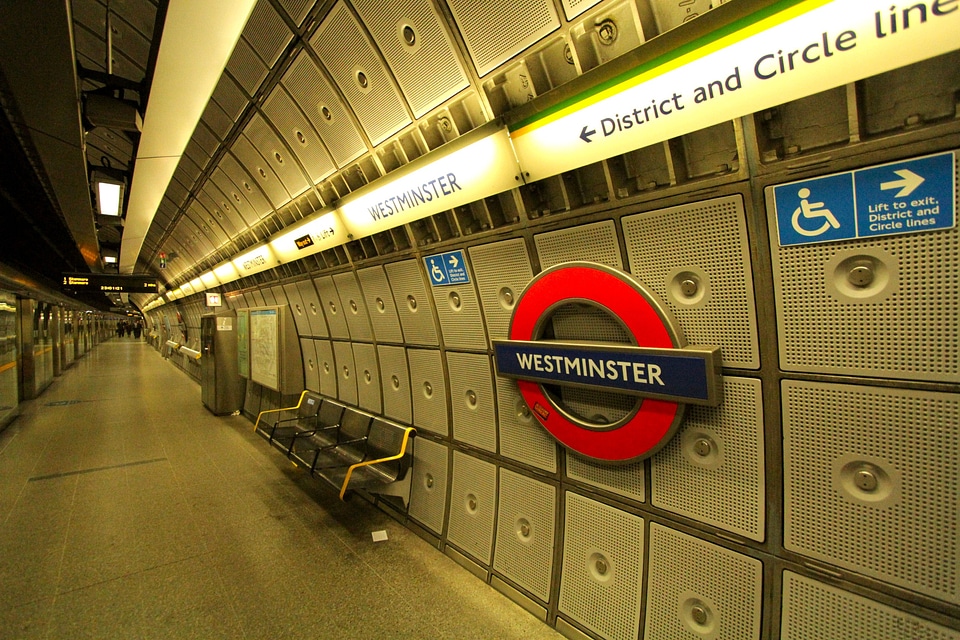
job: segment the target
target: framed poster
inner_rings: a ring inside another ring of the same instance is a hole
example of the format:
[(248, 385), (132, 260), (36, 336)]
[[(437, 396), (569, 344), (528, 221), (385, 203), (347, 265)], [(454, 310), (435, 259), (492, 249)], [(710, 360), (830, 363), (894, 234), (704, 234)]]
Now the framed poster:
[(239, 375), (245, 378), (250, 378), (250, 368), (249, 349), (250, 345), (249, 336), (249, 311), (245, 309), (237, 310), (237, 328), (238, 350), (238, 371)]
[(280, 390), (279, 322), (279, 311), (276, 307), (260, 309), (252, 309), (249, 313), (249, 347), (250, 380), (271, 389)]

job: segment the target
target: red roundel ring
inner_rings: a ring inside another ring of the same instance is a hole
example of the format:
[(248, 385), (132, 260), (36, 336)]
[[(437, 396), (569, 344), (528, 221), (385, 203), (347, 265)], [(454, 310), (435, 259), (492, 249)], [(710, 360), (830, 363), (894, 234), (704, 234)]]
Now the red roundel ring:
[[(639, 285), (622, 273), (599, 264), (576, 262), (558, 265), (541, 273), (525, 289), (514, 310), (509, 331), (509, 340), (535, 340), (541, 323), (555, 307), (571, 302), (586, 302), (606, 310), (620, 320), (640, 347), (675, 348), (683, 346), (668, 324), (664, 311), (656, 308)], [(676, 402), (646, 398), (642, 400), (638, 409), (621, 424), (609, 429), (588, 428), (564, 415), (536, 381), (517, 380), (520, 393), (534, 416), (563, 445), (587, 457), (606, 462), (625, 462), (650, 456), (667, 442), (682, 420), (685, 406)]]

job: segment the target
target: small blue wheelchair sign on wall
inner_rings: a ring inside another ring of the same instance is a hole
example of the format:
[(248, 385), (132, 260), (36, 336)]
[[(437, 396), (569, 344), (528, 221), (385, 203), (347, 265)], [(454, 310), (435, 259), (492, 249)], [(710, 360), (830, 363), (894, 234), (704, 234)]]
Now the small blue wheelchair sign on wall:
[(949, 152), (790, 183), (773, 187), (780, 246), (796, 245), (918, 232), (949, 228), (955, 226), (955, 153)]

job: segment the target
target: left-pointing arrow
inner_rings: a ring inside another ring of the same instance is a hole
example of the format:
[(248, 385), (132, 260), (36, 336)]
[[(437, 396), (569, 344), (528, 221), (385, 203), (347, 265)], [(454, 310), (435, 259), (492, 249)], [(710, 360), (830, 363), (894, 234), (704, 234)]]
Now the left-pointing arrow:
[(592, 129), (588, 130), (587, 124), (583, 128), (579, 137), (584, 141), (588, 143), (591, 142), (590, 136), (595, 135), (597, 131)]

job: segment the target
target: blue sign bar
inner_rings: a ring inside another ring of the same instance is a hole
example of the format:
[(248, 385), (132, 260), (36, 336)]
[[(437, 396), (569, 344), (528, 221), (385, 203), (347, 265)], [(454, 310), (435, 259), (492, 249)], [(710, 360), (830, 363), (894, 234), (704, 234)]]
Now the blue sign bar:
[(433, 286), (442, 286), (454, 284), (465, 284), (470, 282), (463, 251), (456, 250), (424, 258), (429, 279)]
[(624, 392), (637, 395), (680, 402), (716, 406), (720, 403), (719, 366), (720, 360), (719, 347), (691, 347), (679, 349), (661, 349), (624, 346), (596, 345), (542, 341), (522, 341), (494, 340), (497, 375), (545, 383), (572, 385)]
[(953, 151), (775, 186), (773, 188), (780, 246), (794, 245), (901, 234), (952, 228), (955, 224), (955, 157)]

